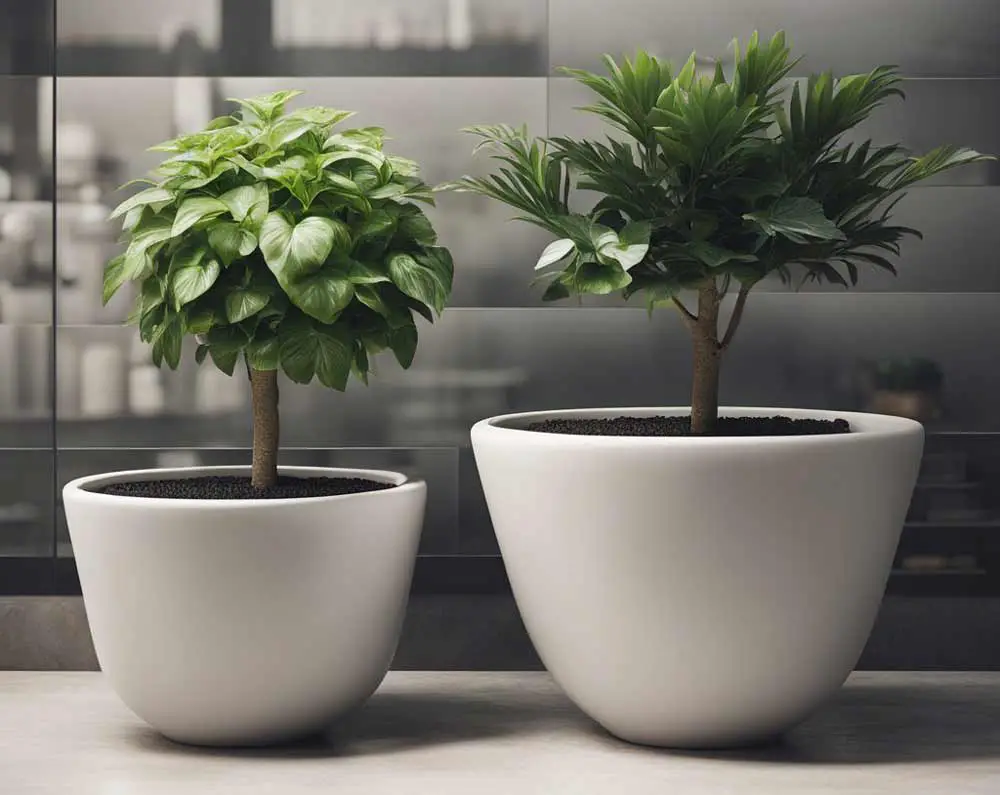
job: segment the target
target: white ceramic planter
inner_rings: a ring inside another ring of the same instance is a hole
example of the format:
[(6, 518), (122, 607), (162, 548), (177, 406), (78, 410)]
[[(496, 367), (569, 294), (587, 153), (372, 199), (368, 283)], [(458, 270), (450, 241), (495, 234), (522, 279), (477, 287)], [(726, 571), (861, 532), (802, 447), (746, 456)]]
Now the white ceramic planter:
[(919, 467), (924, 429), (903, 418), (844, 412), (727, 408), (724, 415), (775, 415), (848, 419), (855, 432), (840, 435), (742, 438), (639, 438), (560, 435), (523, 431), (528, 423), (549, 418), (670, 415), (690, 413), (684, 407), (544, 412), (496, 417), (473, 426), (472, 443), (495, 530), (520, 613), (541, 659), (572, 700), (611, 733), (635, 743), (686, 748), (739, 746), (769, 739), (800, 722), (841, 686), (862, 653), (881, 601)]
[(179, 500), (110, 496), (92, 491), (109, 482), (218, 474), (249, 474), (246, 467), (121, 472), (79, 479), (64, 487), (64, 502), (87, 612), (100, 665), (118, 696), (140, 717), (172, 740), (198, 745), (259, 745), (287, 740), (316, 731), (363, 702), (378, 687), (392, 659), (403, 620), (423, 518), (427, 486), (395, 472), (282, 467), (282, 475), (357, 477), (398, 484), (394, 489), (340, 496), (276, 500)]

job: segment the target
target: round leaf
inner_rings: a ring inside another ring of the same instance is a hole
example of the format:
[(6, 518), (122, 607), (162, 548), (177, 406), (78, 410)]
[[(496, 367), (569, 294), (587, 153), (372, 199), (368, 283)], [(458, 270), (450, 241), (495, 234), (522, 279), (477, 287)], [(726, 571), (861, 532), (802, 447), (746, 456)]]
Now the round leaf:
[(324, 270), (287, 284), (286, 291), (293, 304), (311, 317), (325, 324), (331, 324), (336, 320), (341, 311), (349, 305), (354, 296), (354, 286), (344, 273), (324, 269)]
[(283, 286), (292, 280), (303, 277), (321, 267), (337, 244), (346, 247), (350, 247), (350, 233), (343, 222), (334, 219), (311, 216), (294, 225), (284, 213), (274, 212), (267, 216), (261, 228), (260, 247), (268, 266)]
[(179, 308), (203, 295), (217, 280), (221, 272), (221, 267), (218, 261), (213, 258), (203, 262), (200, 256), (198, 261), (175, 268), (172, 273), (171, 280), (171, 289), (176, 307)]

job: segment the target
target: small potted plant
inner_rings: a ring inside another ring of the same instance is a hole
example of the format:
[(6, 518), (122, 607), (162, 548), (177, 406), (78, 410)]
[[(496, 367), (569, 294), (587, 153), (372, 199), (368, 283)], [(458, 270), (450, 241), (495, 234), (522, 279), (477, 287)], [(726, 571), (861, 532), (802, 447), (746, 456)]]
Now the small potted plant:
[(888, 359), (874, 363), (871, 375), (871, 392), (869, 408), (872, 412), (910, 418), (922, 422), (926, 422), (938, 419), (942, 412), (943, 373), (935, 362), (921, 357), (914, 358)]
[(168, 154), (149, 186), (120, 205), (112, 215), (124, 219), (125, 252), (106, 265), (104, 302), (129, 281), (138, 283), (138, 297), (131, 318), (157, 365), (177, 368), (185, 336), (197, 337), (197, 360), (249, 378), (253, 418), (253, 450), (251, 467), (120, 472), (77, 479), (64, 487), (65, 508), (90, 624), (101, 667), (124, 702), (151, 725), (173, 739), (194, 744), (261, 744), (311, 732), (367, 698), (384, 676), (398, 640), (422, 525), (426, 485), (397, 472), (279, 467), (278, 372), (297, 382), (345, 390), (351, 375), (366, 383), (374, 354), (390, 349), (402, 367), (410, 367), (417, 345), (416, 314), (432, 321), (450, 297), (452, 260), (416, 201), (433, 199), (412, 161), (385, 153), (381, 128), (339, 129), (351, 113), (317, 106), (286, 112), (286, 102), (301, 92), (287, 91), (239, 102), (240, 111), (152, 149)]
[[(893, 271), (900, 240), (916, 231), (892, 223), (890, 210), (906, 188), (946, 169), (982, 159), (973, 151), (947, 147), (913, 158), (897, 146), (845, 143), (841, 138), (901, 88), (891, 67), (842, 78), (820, 73), (786, 93), (785, 81), (794, 65), (783, 33), (764, 43), (754, 34), (742, 51), (737, 43), (733, 69), (699, 77), (693, 55), (679, 71), (645, 52), (619, 63), (606, 55), (608, 76), (565, 70), (597, 95), (589, 108), (619, 132), (606, 140), (530, 139), (526, 130), (497, 125), (470, 128), (503, 164), (498, 173), (484, 178), (465, 177), (444, 187), (494, 197), (556, 237), (538, 259), (545, 300), (616, 292), (676, 311), (694, 341), (691, 406), (680, 408), (625, 408), (536, 412), (494, 417), (474, 425), (472, 443), (498, 541), (524, 622), (544, 663), (575, 703), (613, 733), (636, 743), (687, 747), (739, 745), (782, 733), (835, 691), (853, 667), (874, 622), (916, 477), (923, 443), (922, 426), (910, 420), (870, 414), (719, 406), (720, 366), (739, 329), (750, 291), (768, 277), (803, 278), (853, 286), (863, 265)], [(573, 187), (597, 194), (598, 202), (585, 211)]]

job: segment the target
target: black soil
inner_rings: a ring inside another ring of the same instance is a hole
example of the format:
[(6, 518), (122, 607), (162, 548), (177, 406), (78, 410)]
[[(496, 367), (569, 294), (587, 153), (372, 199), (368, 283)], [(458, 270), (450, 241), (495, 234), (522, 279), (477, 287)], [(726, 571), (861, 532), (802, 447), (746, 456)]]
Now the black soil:
[(213, 500), (279, 499), (321, 497), (360, 493), (395, 488), (392, 484), (357, 478), (338, 478), (316, 477), (309, 478), (281, 477), (275, 486), (259, 490), (254, 488), (249, 477), (225, 476), (205, 476), (187, 479), (170, 479), (116, 483), (97, 489), (101, 493), (122, 496), (170, 499)]
[[(621, 417), (596, 419), (552, 419), (527, 425), (527, 430), (531, 431), (571, 435), (656, 437), (661, 436), (691, 436), (690, 415), (685, 416)], [(713, 432), (707, 435), (726, 437), (816, 435), (849, 433), (851, 429), (847, 420), (796, 419), (782, 416), (766, 417), (720, 417)]]

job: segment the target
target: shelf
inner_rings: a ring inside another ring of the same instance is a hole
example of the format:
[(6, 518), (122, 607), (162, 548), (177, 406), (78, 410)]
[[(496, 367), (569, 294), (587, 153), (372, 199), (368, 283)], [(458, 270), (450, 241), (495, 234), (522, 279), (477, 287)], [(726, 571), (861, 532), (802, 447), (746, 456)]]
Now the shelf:
[[(365, 77), (475, 76), (546, 77), (548, 70), (545, 47), (541, 42), (484, 42), (463, 50), (404, 47), (394, 49), (327, 47), (276, 48), (256, 54), (253, 75)], [(61, 76), (175, 76), (177, 65), (172, 53), (148, 46), (108, 45), (84, 45), (60, 43), (58, 71)], [(250, 76), (243, 64), (230, 63), (219, 51), (206, 51), (204, 66), (200, 71), (204, 76)]]
[(956, 569), (922, 570), (893, 569), (891, 574), (894, 577), (982, 577), (987, 575), (986, 569)]

